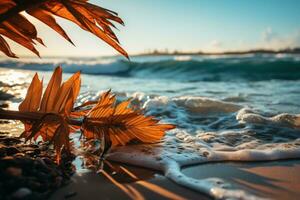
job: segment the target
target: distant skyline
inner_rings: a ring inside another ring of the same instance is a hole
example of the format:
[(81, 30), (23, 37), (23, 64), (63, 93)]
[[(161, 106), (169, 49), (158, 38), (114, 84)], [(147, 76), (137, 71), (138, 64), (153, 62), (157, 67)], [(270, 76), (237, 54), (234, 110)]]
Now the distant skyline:
[[(122, 45), (130, 55), (152, 51), (156, 49), (162, 51), (167, 49), (170, 51), (204, 51), (209, 52), (232, 51), (238, 51), (261, 48), (270, 49), (292, 48), (300, 45), (300, 1), (296, 0), (245, 0), (241, 1), (231, 0), (215, 1), (201, 0), (105, 0), (94, 0), (89, 2), (91, 2), (119, 13), (119, 16), (125, 21), (125, 27), (118, 26), (119, 30), (116, 31)], [(70, 44), (53, 31), (41, 23), (34, 20), (39, 32), (47, 47), (37, 46), (42, 56), (97, 56), (114, 55), (118, 53), (102, 41), (72, 24), (63, 20), (59, 21), (77, 46), (75, 47)], [(10, 45), (19, 56), (33, 56), (33, 54), (18, 45)]]

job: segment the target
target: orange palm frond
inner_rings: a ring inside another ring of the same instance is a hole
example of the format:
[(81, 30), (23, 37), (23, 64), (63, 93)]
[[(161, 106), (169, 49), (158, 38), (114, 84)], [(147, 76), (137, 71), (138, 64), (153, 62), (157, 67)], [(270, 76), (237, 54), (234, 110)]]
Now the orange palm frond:
[(0, 50), (8, 56), (16, 58), (16, 55), (11, 50), (8, 44), (2, 36), (6, 37), (23, 46), (39, 56), (39, 52), (35, 47), (36, 42), (43, 44), (43, 42), (37, 35), (37, 31), (34, 25), (24, 16), (19, 12), (24, 11), (47, 25), (62, 36), (71, 43), (73, 43), (62, 27), (55, 20), (54, 15), (69, 20), (76, 24), (84, 30), (93, 34), (107, 43), (123, 55), (128, 58), (128, 54), (120, 45), (117, 37), (113, 31), (114, 25), (112, 22), (115, 22), (124, 25), (122, 19), (118, 17), (116, 12), (91, 4), (86, 0), (35, 0), (27, 1), (5, 0), (0, 2)]
[(31, 112), (38, 111), (39, 107), (40, 107), (41, 97), (42, 93), (43, 83), (39, 78), (37, 73), (36, 73), (33, 78), (31, 83), (27, 91), (26, 97), (25, 98), (21, 104), (19, 106), (19, 110), (22, 111), (26, 111)]
[(116, 98), (108, 91), (102, 95), (98, 103), (90, 111), (87, 115), (85, 121), (83, 125), (83, 132), (84, 136), (88, 139), (102, 139), (107, 134), (112, 146), (123, 145), (127, 144), (130, 141), (136, 139), (144, 143), (153, 143), (159, 141), (164, 135), (166, 131), (175, 128), (175, 126), (170, 124), (158, 124), (158, 121), (151, 116), (145, 116), (137, 111), (133, 110), (129, 108), (130, 100), (121, 103), (116, 106)]
[(166, 131), (176, 127), (170, 124), (161, 124), (151, 116), (145, 116), (140, 112), (130, 108), (130, 99), (119, 104), (116, 104), (116, 97), (111, 94), (110, 90), (102, 94), (98, 102), (89, 101), (74, 109), (74, 103), (79, 93), (81, 81), (80, 80), (80, 72), (74, 73), (66, 82), (62, 83), (62, 69), (57, 66), (43, 94), (42, 93), (42, 81), (35, 75), (29, 87), (25, 98), (19, 107), (19, 113), (11, 112), (10, 116), (18, 117), (25, 124), (25, 130), (21, 136), (27, 140), (36, 139), (40, 137), (45, 141), (53, 142), (57, 155), (58, 161), (62, 149), (70, 150), (69, 136), (72, 131), (79, 128), (83, 131), (83, 135), (88, 139), (95, 139), (101, 141), (104, 154), (111, 146), (124, 145), (135, 139), (144, 143), (151, 143), (158, 142), (164, 135)]
[(53, 141), (58, 156), (63, 146), (67, 151), (69, 148), (69, 135), (71, 131), (67, 120), (70, 115), (79, 92), (80, 86), (80, 72), (76, 73), (61, 85), (62, 75), (62, 71), (61, 67), (57, 67), (54, 72), (42, 97), (42, 82), (39, 80), (37, 75), (35, 75), (30, 85), (24, 100), (19, 106), (19, 110), (25, 112), (36, 112), (44, 114), (41, 118), (33, 123), (27, 122), (23, 122), (25, 125), (25, 130), (21, 136), (29, 140), (33, 138), (35, 139), (41, 136), (44, 141)]

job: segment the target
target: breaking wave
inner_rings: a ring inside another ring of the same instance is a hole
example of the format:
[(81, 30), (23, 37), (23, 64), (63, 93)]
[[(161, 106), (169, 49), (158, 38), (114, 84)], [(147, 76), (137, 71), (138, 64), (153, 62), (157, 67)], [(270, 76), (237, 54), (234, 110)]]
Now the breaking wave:
[(148, 78), (158, 78), (173, 79), (187, 81), (219, 81), (248, 80), (255, 81), (276, 79), (287, 80), (300, 80), (300, 56), (278, 55), (254, 55), (244, 56), (237, 55), (235, 56), (157, 56), (159, 57), (152, 56), (146, 57), (141, 56), (133, 57), (131, 62), (122, 59), (117, 57), (105, 58), (52, 58), (43, 59), (43, 61), (39, 59), (28, 59), (14, 60), (0, 59), (0, 66), (5, 67), (29, 70), (51, 71), (55, 66), (60, 65), (64, 68), (64, 72), (72, 73), (79, 70), (86, 74), (118, 76)]

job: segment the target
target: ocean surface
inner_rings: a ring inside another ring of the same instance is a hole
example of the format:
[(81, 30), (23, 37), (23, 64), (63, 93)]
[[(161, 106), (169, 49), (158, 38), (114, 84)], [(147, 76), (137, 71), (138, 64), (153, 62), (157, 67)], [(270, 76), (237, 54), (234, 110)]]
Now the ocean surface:
[[(48, 81), (55, 66), (62, 65), (66, 78), (79, 69), (82, 73), (82, 89), (77, 103), (80, 104), (88, 100), (94, 100), (98, 98), (100, 93), (111, 88), (120, 100), (132, 97), (132, 103), (144, 109), (146, 114), (155, 116), (163, 122), (176, 124), (177, 128), (169, 132), (161, 143), (153, 145), (144, 145), (128, 146), (114, 149), (109, 159), (159, 170), (163, 172), (166, 176), (179, 184), (208, 194), (216, 198), (228, 198), (255, 199), (259, 198), (231, 185), (216, 177), (198, 180), (188, 177), (181, 173), (181, 167), (193, 164), (200, 164), (210, 162), (237, 161), (262, 161), (282, 159), (300, 158), (300, 55), (294, 54), (249, 54), (245, 55), (201, 56), (133, 56), (129, 62), (119, 57), (87, 58), (25, 58), (17, 60), (12, 60), (4, 58), (0, 59), (0, 72), (1, 90), (12, 94), (11, 104), (14, 109), (25, 95), (28, 83), (36, 70), (44, 79), (44, 84)], [(76, 162), (82, 162), (79, 157)]]

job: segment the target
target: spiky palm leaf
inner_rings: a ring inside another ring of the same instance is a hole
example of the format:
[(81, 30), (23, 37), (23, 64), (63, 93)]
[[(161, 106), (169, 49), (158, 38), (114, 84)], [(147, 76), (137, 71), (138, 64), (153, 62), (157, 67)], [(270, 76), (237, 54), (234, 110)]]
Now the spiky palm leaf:
[(166, 131), (175, 128), (175, 126), (170, 124), (159, 124), (158, 121), (151, 116), (146, 116), (141, 113), (130, 108), (130, 100), (125, 101), (119, 104), (116, 104), (116, 98), (109, 91), (102, 94), (98, 103), (87, 113), (86, 118), (83, 124), (83, 132), (84, 136), (88, 139), (101, 139), (105, 136), (109, 136), (106, 139), (110, 142), (112, 146), (123, 145), (127, 144), (130, 140), (136, 139), (144, 143), (153, 143), (159, 141), (164, 135)]
[(22, 14), (20, 12), (24, 11), (30, 15), (36, 18), (50, 27), (70, 42), (73, 43), (64, 30), (55, 20), (54, 15), (69, 20), (76, 24), (84, 30), (93, 34), (107, 43), (123, 55), (128, 58), (128, 54), (126, 52), (120, 45), (117, 37), (111, 28), (116, 26), (111, 22), (116, 22), (123, 25), (122, 19), (118, 17), (116, 12), (91, 4), (86, 0), (32, 0), (28, 1), (20, 0), (0, 0), (0, 50), (8, 56), (16, 58), (17, 57), (11, 50), (9, 45), (2, 36), (6, 37), (23, 46), (39, 56), (39, 52), (35, 47), (36, 42), (43, 44), (43, 41), (38, 36), (35, 26)]
[(74, 109), (74, 104), (80, 89), (80, 71), (74, 74), (66, 82), (62, 83), (62, 71), (61, 67), (57, 67), (54, 72), (43, 94), (42, 95), (43, 85), (37, 74), (33, 78), (24, 100), (19, 106), (20, 116), (27, 116), (29, 120), (22, 120), (25, 126), (25, 130), (21, 136), (27, 140), (36, 139), (40, 136), (45, 141), (53, 142), (59, 160), (60, 153), (63, 147), (67, 152), (70, 148), (69, 141), (69, 134), (80, 127), (86, 139), (93, 139), (100, 140), (103, 144), (104, 154), (111, 146), (124, 145), (135, 139), (145, 143), (153, 143), (158, 141), (164, 136), (165, 132), (176, 127), (170, 124), (159, 124), (158, 121), (151, 116), (145, 116), (139, 111), (134, 110), (130, 108), (130, 99), (119, 104), (116, 104), (116, 98), (110, 91), (103, 93), (98, 102), (87, 102), (80, 106)]
[(76, 73), (67, 80), (66, 82), (62, 83), (62, 71), (61, 67), (57, 67), (54, 72), (42, 97), (42, 81), (40, 81), (37, 74), (34, 77), (28, 89), (25, 99), (19, 106), (19, 110), (23, 112), (37, 112), (42, 114), (44, 116), (32, 123), (24, 121), (25, 129), (21, 136), (29, 140), (33, 138), (35, 139), (41, 136), (44, 141), (52, 141), (54, 145), (59, 161), (60, 152), (63, 146), (67, 150), (69, 150), (69, 135), (71, 131), (71, 126), (69, 125), (68, 118), (70, 115), (79, 92), (80, 88), (80, 72)]

